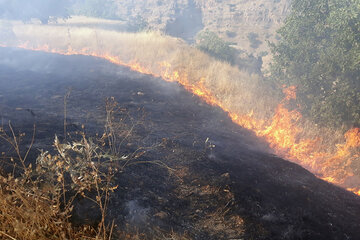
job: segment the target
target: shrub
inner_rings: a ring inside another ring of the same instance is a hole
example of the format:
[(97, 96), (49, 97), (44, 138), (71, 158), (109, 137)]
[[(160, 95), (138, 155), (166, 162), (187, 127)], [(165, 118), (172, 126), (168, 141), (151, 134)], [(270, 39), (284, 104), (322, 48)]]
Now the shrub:
[(257, 33), (250, 32), (247, 36), (247, 37), (250, 42), (250, 47), (255, 49), (259, 47), (262, 43), (258, 38), (259, 37)]
[(232, 31), (226, 31), (226, 35), (230, 38), (235, 38), (237, 35), (237, 33)]
[[(1, 169), (0, 184), (0, 236), (4, 236), (10, 239), (93, 239), (111, 239), (114, 224), (106, 218), (110, 196), (117, 188), (113, 177), (130, 165), (144, 163), (152, 163), (163, 166), (161, 161), (143, 161), (142, 156), (148, 151), (162, 144), (157, 144), (146, 147), (136, 147), (132, 150), (123, 148), (131, 138), (135, 128), (142, 120), (137, 122), (131, 119), (132, 125), (128, 126), (122, 118), (115, 118), (114, 114), (125, 114), (130, 117), (127, 113), (119, 112), (120, 108), (112, 97), (106, 103), (106, 122), (104, 134), (94, 139), (86, 137), (84, 133), (80, 133), (77, 140), (70, 143), (61, 143), (56, 135), (54, 145), (55, 151), (41, 151), (34, 165), (27, 160), (29, 153), (34, 141), (35, 131), (29, 148), (24, 151), (21, 147), (21, 140), (24, 134), (16, 136), (10, 123), (8, 132), (4, 128), (0, 128), (0, 139), (11, 146), (17, 155), (9, 158), (3, 156), (7, 164), (10, 158), (14, 170), (7, 173)], [(78, 210), (76, 206), (87, 201), (92, 208), (89, 215), (82, 210)]]
[[(0, 176), (0, 234), (11, 239), (94, 239), (109, 239), (108, 228), (105, 224), (105, 216), (110, 192), (116, 189), (112, 184), (112, 178), (114, 171), (104, 167), (99, 160), (103, 157), (96, 146), (84, 136), (80, 141), (69, 144), (61, 144), (56, 136), (54, 144), (56, 150), (56, 154), (50, 154), (46, 151), (40, 154), (34, 167), (26, 162), (28, 151), (24, 157), (20, 155), (20, 143), (15, 136), (10, 137), (3, 129), (0, 136), (10, 143), (18, 154), (17, 158), (22, 168), (15, 168), (15, 172)], [(73, 203), (78, 197), (90, 199), (99, 207), (100, 218), (97, 226), (88, 226), (74, 227), (70, 220), (73, 212)], [(11, 132), (13, 133), (11, 125), (10, 126)]]
[(202, 51), (203, 51), (220, 60), (226, 61), (230, 63), (234, 63), (236, 49), (232, 48), (228, 42), (226, 42), (213, 32), (209, 31), (206, 30), (199, 33), (196, 38), (197, 39), (197, 43), (196, 47)]
[(136, 17), (132, 17), (128, 20), (127, 27), (127, 31), (130, 32), (139, 32), (147, 30), (149, 28), (149, 24), (148, 23), (142, 16), (138, 15)]

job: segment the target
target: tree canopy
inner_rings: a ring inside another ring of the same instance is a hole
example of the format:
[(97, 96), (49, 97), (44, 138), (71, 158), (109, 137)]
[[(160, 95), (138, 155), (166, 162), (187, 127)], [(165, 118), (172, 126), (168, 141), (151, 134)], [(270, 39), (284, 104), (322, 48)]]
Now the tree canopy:
[(298, 100), (303, 108), (303, 112), (319, 123), (338, 125), (360, 125), (360, 0), (293, 0), (291, 13), (284, 25), (278, 32), (282, 39), (276, 44), (271, 44), (272, 52), (274, 56), (274, 63), (272, 67), (272, 76), (284, 83), (298, 86)]

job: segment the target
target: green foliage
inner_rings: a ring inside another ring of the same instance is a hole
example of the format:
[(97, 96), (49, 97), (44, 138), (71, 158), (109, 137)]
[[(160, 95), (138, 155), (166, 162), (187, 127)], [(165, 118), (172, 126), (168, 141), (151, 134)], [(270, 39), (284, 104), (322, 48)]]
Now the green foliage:
[(139, 32), (147, 30), (149, 28), (149, 24), (148, 23), (142, 16), (138, 15), (136, 17), (132, 17), (128, 20), (127, 27), (127, 31), (132, 32)]
[(247, 36), (247, 37), (250, 42), (250, 47), (255, 49), (259, 47), (262, 42), (257, 38), (259, 37), (257, 33), (250, 32)]
[(117, 6), (115, 1), (113, 0), (74, 0), (74, 2), (72, 8), (72, 14), (77, 15), (81, 15), (91, 17), (103, 18), (108, 19), (118, 19), (117, 12)]
[(220, 60), (226, 61), (230, 63), (234, 63), (236, 49), (232, 48), (229, 43), (226, 42), (213, 32), (207, 30), (199, 33), (196, 38), (197, 39), (197, 43), (196, 47), (201, 50)]
[(272, 75), (283, 83), (298, 86), (298, 101), (302, 105), (304, 113), (319, 123), (338, 125), (360, 125), (360, 2), (356, 0), (293, 0), (292, 13), (287, 19), (284, 26), (278, 31), (281, 37), (279, 43), (271, 45), (274, 61), (272, 68)]

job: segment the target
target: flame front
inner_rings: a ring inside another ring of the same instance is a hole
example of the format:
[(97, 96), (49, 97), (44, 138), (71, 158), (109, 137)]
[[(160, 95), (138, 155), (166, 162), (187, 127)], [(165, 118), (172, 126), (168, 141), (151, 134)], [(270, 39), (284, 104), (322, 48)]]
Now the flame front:
[[(65, 50), (57, 49), (46, 45), (37, 47), (31, 46), (28, 42), (24, 42), (16, 47), (27, 49), (67, 55), (83, 55), (99, 57), (107, 60), (115, 64), (126, 66), (137, 72), (148, 74), (162, 78), (166, 81), (180, 83), (184, 88), (203, 99), (208, 104), (219, 107), (225, 111), (234, 123), (253, 131), (260, 137), (265, 138), (277, 154), (283, 157), (300, 164), (314, 173), (321, 178), (329, 182), (339, 185), (343, 185), (346, 178), (354, 176), (353, 172), (349, 166), (350, 160), (359, 159), (356, 149), (360, 147), (360, 132), (359, 128), (350, 129), (345, 135), (345, 143), (337, 145), (335, 152), (329, 152), (323, 146), (323, 150), (317, 150), (323, 141), (321, 137), (314, 139), (299, 138), (299, 136), (304, 130), (301, 126), (302, 115), (295, 109), (290, 111), (287, 106), (291, 100), (296, 99), (296, 86), (283, 87), (285, 97), (278, 105), (272, 118), (270, 119), (256, 119), (252, 111), (247, 114), (240, 115), (232, 111), (223, 104), (210, 89), (205, 86), (206, 78), (201, 78), (197, 81), (189, 81), (187, 74), (183, 73), (179, 70), (174, 70), (170, 63), (166, 62), (159, 62), (155, 71), (153, 67), (142, 66), (139, 61), (134, 60), (126, 62), (113, 55), (105, 53), (100, 54), (87, 48), (76, 50), (69, 47)], [(346, 189), (360, 195), (360, 185)]]

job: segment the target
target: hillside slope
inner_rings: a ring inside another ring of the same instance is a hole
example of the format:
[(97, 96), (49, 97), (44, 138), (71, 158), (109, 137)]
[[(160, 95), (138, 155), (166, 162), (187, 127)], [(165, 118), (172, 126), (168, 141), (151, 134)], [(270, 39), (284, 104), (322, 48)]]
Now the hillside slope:
[[(134, 0), (130, 1), (117, 1), (118, 7), (118, 13), (121, 18), (127, 19), (130, 17), (141, 16), (147, 21), (152, 28), (159, 29), (167, 32), (174, 36), (192, 40), (196, 33), (202, 29), (208, 29), (217, 33), (224, 39), (235, 44), (238, 49), (245, 50), (250, 53), (257, 53), (267, 50), (267, 45), (264, 40), (274, 40), (276, 30), (282, 23), (290, 10), (290, 0), (263, 0), (259, 1), (245, 0), (171, 0), (167, 1), (159, 0)], [(248, 37), (248, 33), (255, 33), (259, 35), (258, 39), (262, 42), (258, 48), (251, 48)]]
[[(109, 217), (116, 220), (116, 234), (134, 231), (142, 234), (144, 239), (164, 239), (153, 237), (159, 234), (165, 236), (172, 231), (189, 239), (301, 239), (331, 240), (357, 239), (360, 234), (360, 202), (358, 196), (323, 181), (299, 166), (267, 153), (267, 145), (248, 131), (232, 123), (224, 112), (207, 104), (175, 83), (167, 83), (160, 79), (133, 72), (126, 68), (117, 66), (100, 59), (82, 56), (65, 56), (20, 50), (1, 48), (0, 71), (0, 115), (4, 121), (12, 120), (16, 131), (23, 131), (30, 137), (34, 122), (37, 127), (37, 137), (31, 157), (35, 157), (39, 149), (49, 149), (55, 133), (62, 139), (63, 129), (63, 96), (67, 89), (72, 89), (68, 102), (69, 133), (73, 135), (84, 124), (88, 136), (94, 136), (96, 132), (101, 132), (105, 121), (104, 100), (108, 97), (114, 97), (122, 107), (134, 116), (139, 115), (139, 108), (145, 115), (144, 122), (133, 132), (139, 143), (147, 145), (164, 141), (163, 147), (147, 153), (143, 160), (160, 160), (176, 170), (172, 174), (154, 165), (139, 165), (131, 167), (117, 176), (119, 187), (110, 203)], [(97, 216), (83, 205), (77, 205), (75, 211), (81, 222)]]

